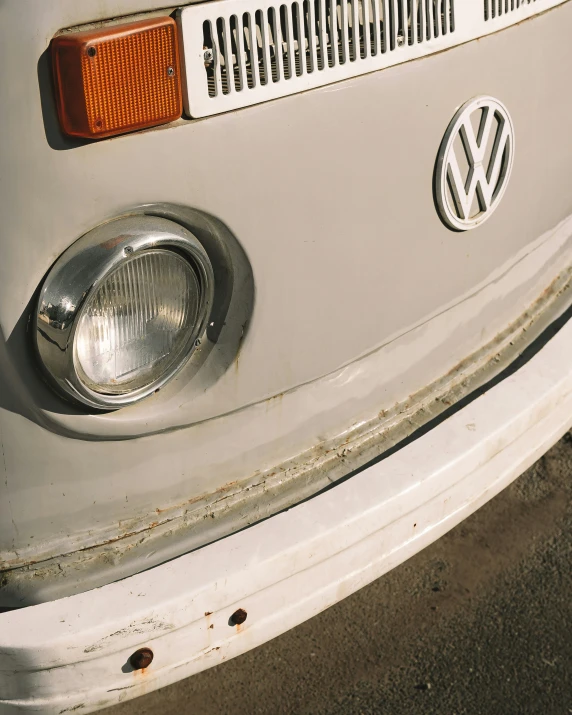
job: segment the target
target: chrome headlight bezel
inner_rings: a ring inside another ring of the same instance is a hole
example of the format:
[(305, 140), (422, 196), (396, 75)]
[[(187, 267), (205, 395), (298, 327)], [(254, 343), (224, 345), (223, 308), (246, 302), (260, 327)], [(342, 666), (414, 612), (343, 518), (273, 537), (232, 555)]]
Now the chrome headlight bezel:
[[(98, 410), (115, 410), (138, 401), (162, 387), (184, 366), (206, 329), (214, 295), (214, 278), (212, 266), (204, 248), (191, 232), (171, 220), (150, 216), (128, 216), (100, 225), (83, 236), (61, 255), (48, 274), (41, 288), (36, 313), (35, 345), (41, 365), (49, 381), (62, 396)], [(197, 276), (201, 290), (197, 321), (185, 342), (185, 351), (180, 361), (148, 385), (124, 394), (107, 394), (92, 390), (81, 380), (75, 357), (75, 345), (76, 331), (88, 299), (107, 276), (123, 263), (144, 252), (156, 249), (164, 249), (174, 251), (186, 259)]]

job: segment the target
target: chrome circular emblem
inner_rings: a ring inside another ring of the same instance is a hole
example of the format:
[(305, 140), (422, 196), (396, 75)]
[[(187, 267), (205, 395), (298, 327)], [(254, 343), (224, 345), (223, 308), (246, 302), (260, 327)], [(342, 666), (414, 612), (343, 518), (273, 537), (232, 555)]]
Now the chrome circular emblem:
[(468, 101), (460, 107), (449, 124), (440, 146), (435, 171), (435, 196), (440, 216), (448, 227), (462, 231), (475, 228), (489, 218), (498, 206), (507, 186), (513, 165), (515, 142), (513, 123), (506, 107), (497, 99), (487, 96), (481, 96)]

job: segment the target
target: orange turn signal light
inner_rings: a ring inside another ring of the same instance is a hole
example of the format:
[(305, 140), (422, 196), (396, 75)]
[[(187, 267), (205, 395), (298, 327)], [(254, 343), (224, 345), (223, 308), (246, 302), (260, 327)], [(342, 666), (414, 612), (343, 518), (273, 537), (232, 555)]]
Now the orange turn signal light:
[(171, 17), (161, 17), (98, 30), (64, 34), (53, 39), (51, 47), (58, 113), (62, 130), (68, 135), (89, 138), (101, 138), (171, 122), (182, 115), (182, 98), (178, 41), (176, 23)]

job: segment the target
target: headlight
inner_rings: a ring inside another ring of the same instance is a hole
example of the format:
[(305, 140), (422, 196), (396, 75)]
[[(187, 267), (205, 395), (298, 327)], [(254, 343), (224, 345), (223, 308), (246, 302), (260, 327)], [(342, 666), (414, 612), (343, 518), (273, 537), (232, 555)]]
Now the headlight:
[(41, 362), (53, 385), (64, 395), (101, 409), (114, 409), (143, 398), (161, 386), (175, 374), (187, 360), (205, 329), (213, 297), (213, 276), (211, 264), (202, 246), (189, 231), (166, 219), (143, 216), (115, 220), (88, 233), (63, 254), (51, 270), (41, 290), (37, 313), (36, 343)]
[(164, 250), (150, 250), (127, 260), (108, 276), (86, 301), (80, 316), (75, 338), (77, 369), (83, 383), (96, 392), (107, 394), (124, 394), (154, 382), (186, 356), (189, 334), (194, 332), (200, 307), (201, 289), (197, 275), (187, 261), (175, 253)]

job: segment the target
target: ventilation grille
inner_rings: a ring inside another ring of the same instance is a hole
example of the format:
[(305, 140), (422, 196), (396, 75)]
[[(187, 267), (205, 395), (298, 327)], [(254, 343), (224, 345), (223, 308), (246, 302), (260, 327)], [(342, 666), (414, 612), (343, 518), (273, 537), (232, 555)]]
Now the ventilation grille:
[(443, 51), (510, 26), (570, 0), (218, 0), (190, 4), (178, 11), (178, 25), (183, 46), (185, 112), (193, 118), (206, 117), (327, 85)]
[(399, 48), (425, 42), (454, 31), (454, 0), (302, 0), (203, 22), (203, 45), (205, 49), (205, 80), (211, 99), (223, 94), (251, 89), (352, 63), (356, 63)]
[(537, 0), (484, 0), (484, 15), (486, 21), (525, 7), (534, 4)]

